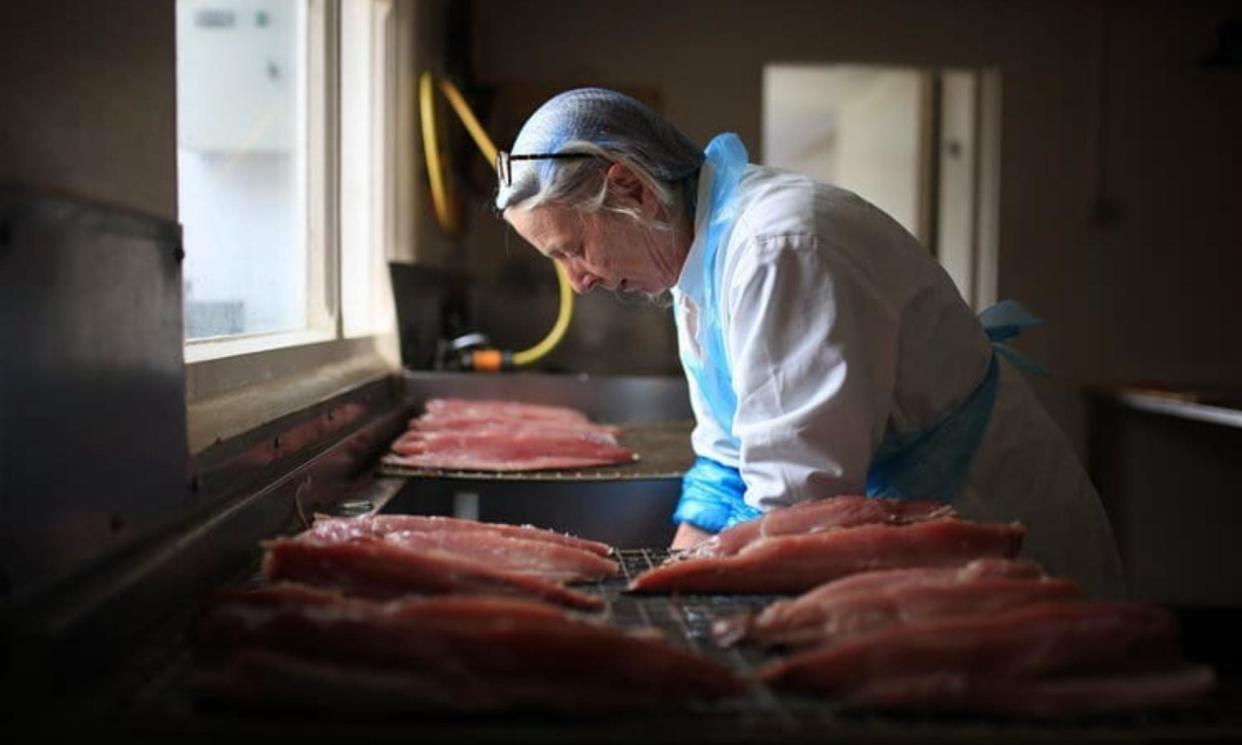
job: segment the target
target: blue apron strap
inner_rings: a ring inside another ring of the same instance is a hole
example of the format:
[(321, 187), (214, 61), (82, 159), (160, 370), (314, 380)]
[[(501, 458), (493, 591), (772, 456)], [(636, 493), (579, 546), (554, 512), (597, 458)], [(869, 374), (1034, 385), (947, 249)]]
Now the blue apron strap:
[(952, 501), (964, 485), (971, 461), (981, 442), (992, 412), (999, 389), (999, 357), (1004, 357), (1019, 368), (1034, 373), (1047, 374), (1041, 366), (1001, 342), (1017, 336), (1027, 329), (1039, 325), (1043, 322), (1017, 301), (1005, 300), (986, 309), (978, 316), (995, 351), (983, 380), (957, 408), (927, 430), (905, 433), (889, 430), (873, 458), (867, 477), (867, 496)]
[(1047, 370), (1029, 358), (1002, 342), (1020, 335), (1025, 330), (1044, 323), (1017, 300), (1004, 300), (991, 306), (980, 313), (979, 318), (994, 349), (998, 354), (1020, 369), (1033, 374), (1048, 375)]
[(964, 485), (969, 466), (986, 430), (999, 388), (999, 366), (993, 354), (987, 373), (968, 398), (935, 425), (927, 430), (905, 433), (890, 428), (873, 458), (867, 474), (866, 496), (896, 499), (927, 499), (950, 502), (956, 497)]

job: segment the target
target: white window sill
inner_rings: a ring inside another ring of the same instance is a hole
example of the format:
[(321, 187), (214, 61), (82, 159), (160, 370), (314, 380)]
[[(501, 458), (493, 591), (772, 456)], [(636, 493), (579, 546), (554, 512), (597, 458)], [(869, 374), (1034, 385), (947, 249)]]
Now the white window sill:
[(272, 350), (331, 341), (334, 337), (332, 330), (299, 330), (301, 331), (282, 332), (192, 340), (185, 345), (184, 355), (187, 365), (205, 361), (250, 354)]
[(356, 387), (396, 373), (400, 367), (396, 341), (392, 335), (378, 335), (280, 348), (249, 354), (192, 361), (187, 347), (187, 438), (190, 455), (195, 455), (216, 443), (244, 433), (264, 424), (327, 400)]

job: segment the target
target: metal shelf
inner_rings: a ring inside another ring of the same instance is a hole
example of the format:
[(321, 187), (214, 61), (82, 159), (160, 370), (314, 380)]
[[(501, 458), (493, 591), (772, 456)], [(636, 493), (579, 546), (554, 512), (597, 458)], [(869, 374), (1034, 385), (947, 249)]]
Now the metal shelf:
[(438, 469), (421, 469), (398, 465), (381, 459), (379, 472), (382, 476), (497, 481), (561, 482), (566, 481), (621, 481), (647, 479), (680, 479), (693, 462), (694, 456), (689, 442), (693, 422), (673, 422), (641, 423), (621, 424), (620, 444), (639, 454), (640, 459), (632, 464), (565, 470), (553, 470), (518, 472), (473, 471)]

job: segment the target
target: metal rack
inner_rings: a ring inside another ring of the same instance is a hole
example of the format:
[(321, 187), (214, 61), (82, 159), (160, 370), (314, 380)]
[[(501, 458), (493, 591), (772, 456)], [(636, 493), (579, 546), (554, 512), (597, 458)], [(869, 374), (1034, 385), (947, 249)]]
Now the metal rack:
[(690, 444), (691, 422), (659, 422), (655, 423), (632, 423), (620, 425), (619, 443), (641, 456), (639, 460), (631, 464), (566, 470), (552, 470), (521, 472), (506, 472), (412, 468), (381, 459), (379, 473), (384, 476), (411, 478), (442, 478), (493, 481), (523, 481), (546, 482), (581, 481), (625, 481), (645, 479), (678, 479), (691, 466), (694, 457)]
[[(119, 712), (163, 733), (243, 735), (278, 730), (282, 733), (402, 741), (422, 734), (449, 740), (505, 742), (537, 740), (553, 742), (653, 742), (678, 741), (749, 742), (753, 741), (899, 743), (967, 742), (971, 743), (1102, 742), (1230, 742), (1242, 739), (1242, 690), (1227, 680), (1213, 698), (1192, 709), (1047, 723), (1032, 723), (968, 717), (917, 716), (847, 711), (828, 700), (775, 693), (758, 684), (744, 697), (712, 702), (696, 702), (674, 710), (645, 712), (640, 716), (549, 717), (515, 714), (480, 717), (446, 714), (430, 717), (354, 718), (316, 712), (239, 712), (202, 707), (186, 687), (194, 665), (187, 634), (193, 610), (172, 619), (152, 643), (95, 698), (88, 710), (100, 715)], [(605, 620), (623, 628), (656, 628), (672, 642), (722, 661), (747, 675), (776, 655), (753, 648), (719, 648), (710, 635), (714, 621), (761, 608), (775, 598), (761, 595), (630, 595), (623, 590), (636, 575), (668, 558), (665, 550), (640, 549), (620, 551), (621, 576), (581, 588), (601, 596), (606, 601)], [(253, 567), (238, 583), (255, 582)]]

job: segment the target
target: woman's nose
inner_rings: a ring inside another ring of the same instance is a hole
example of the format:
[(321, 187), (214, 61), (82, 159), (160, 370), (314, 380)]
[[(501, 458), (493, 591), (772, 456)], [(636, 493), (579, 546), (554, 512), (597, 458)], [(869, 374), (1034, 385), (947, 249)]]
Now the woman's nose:
[(577, 266), (567, 265), (566, 272), (570, 280), (570, 284), (576, 293), (581, 294), (589, 293), (593, 288), (600, 281), (599, 277)]

